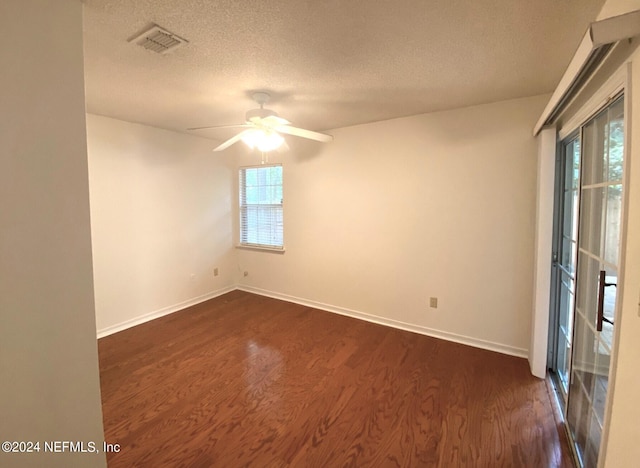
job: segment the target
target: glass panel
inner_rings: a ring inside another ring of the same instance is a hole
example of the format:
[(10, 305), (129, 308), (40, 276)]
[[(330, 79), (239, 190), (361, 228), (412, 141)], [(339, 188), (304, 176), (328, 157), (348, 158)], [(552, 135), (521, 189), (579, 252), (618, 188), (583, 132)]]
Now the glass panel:
[(607, 216), (605, 228), (604, 257), (607, 262), (613, 264), (617, 264), (618, 260), (620, 236), (621, 209), (622, 205), (622, 184), (617, 184), (606, 187), (606, 214)]
[(608, 112), (602, 112), (595, 120), (595, 153), (592, 154), (592, 170), (593, 178), (591, 182), (593, 184), (601, 183), (607, 179), (606, 170), (606, 158), (608, 153), (609, 133), (609, 128), (607, 124), (608, 120)]
[(562, 333), (560, 333), (558, 339), (558, 355), (557, 372), (560, 379), (561, 384), (565, 393), (568, 391), (569, 371), (570, 359), (570, 344), (568, 341), (566, 336)]
[[(579, 191), (577, 190), (572, 191), (573, 196), (572, 219), (572, 224), (570, 234), (571, 239), (577, 242), (578, 236), (578, 231), (579, 209), (579, 201), (578, 197)], [(569, 233), (566, 234), (569, 235)]]
[(573, 311), (574, 301), (574, 297), (572, 291), (574, 283), (570, 276), (563, 272), (560, 288), (559, 326), (563, 333), (570, 337), (572, 336)]
[(591, 399), (593, 393), (596, 358), (596, 341), (594, 333), (590, 327), (585, 324), (583, 318), (576, 314), (575, 327), (575, 332), (573, 344), (573, 354), (572, 371), (578, 376), (582, 382), (587, 396)]
[(583, 150), (582, 171), (582, 176), (581, 185), (588, 185), (593, 183), (593, 157), (595, 141), (595, 122), (592, 121), (587, 125), (583, 127), (582, 134), (582, 146)]
[(593, 401), (594, 411), (602, 424), (604, 421), (604, 412), (606, 400), (606, 396), (608, 387), (608, 378), (610, 363), (610, 348), (600, 343), (598, 347), (598, 353), (596, 361), (596, 376), (595, 380)]
[(576, 195), (577, 191), (572, 190), (564, 191), (564, 202), (563, 206), (564, 210), (563, 228), (563, 235), (573, 239), (573, 226), (575, 217), (574, 214), (575, 213), (574, 206), (577, 205)]
[(572, 184), (566, 186), (570, 186), (575, 190), (579, 189), (580, 166), (580, 159), (581, 155), (580, 150), (580, 139), (574, 140), (572, 157), (566, 159), (571, 162), (572, 174)]
[(574, 188), (574, 183), (573, 179), (574, 173), (573, 167), (574, 157), (573, 157), (575, 150), (576, 139), (565, 145), (564, 152), (565, 150), (564, 161), (564, 180), (563, 189), (569, 191)]
[(596, 468), (600, 443), (602, 428), (592, 412), (586, 444), (584, 452), (583, 463), (583, 468)]
[[(576, 281), (576, 300), (573, 342), (569, 343), (571, 354), (571, 364), (567, 411), (567, 421), (582, 467), (596, 467), (605, 413), (614, 326), (604, 321), (600, 332), (596, 332), (599, 283), (600, 270), (606, 270), (605, 283), (618, 283), (617, 267), (620, 243), (624, 142), (624, 117), (623, 100), (619, 99), (582, 128), (582, 171), (580, 185), (580, 210)], [(615, 322), (616, 286), (606, 286), (603, 290), (603, 316)], [(567, 253), (574, 233), (564, 232), (562, 262), (571, 262), (571, 255)], [(568, 307), (569, 297), (564, 286), (559, 289), (558, 307)], [(562, 340), (564, 330), (560, 325), (558, 346), (566, 346), (568, 340)], [(563, 204), (575, 203), (567, 193), (563, 193)], [(567, 229), (571, 223), (565, 218), (562, 228)], [(568, 353), (558, 350), (559, 361)], [(568, 171), (568, 160), (564, 167)]]
[(606, 169), (605, 162), (608, 152), (609, 132), (609, 128), (607, 124), (608, 114), (606, 111), (599, 114), (597, 117), (584, 127), (583, 134), (583, 143), (584, 147), (583, 162), (583, 176), (582, 185), (590, 185), (600, 183), (606, 180)]
[(571, 383), (569, 401), (568, 420), (570, 429), (574, 439), (580, 458), (584, 460), (584, 451), (588, 434), (590, 421), (590, 403), (584, 391), (579, 377), (573, 374)]
[(581, 251), (578, 255), (577, 288), (576, 286), (577, 305), (576, 303), (577, 308), (583, 311), (587, 302), (587, 297), (589, 296), (590, 290), (589, 286), (586, 281), (589, 279), (588, 270), (588, 263), (589, 257)]
[(578, 426), (583, 404), (585, 399), (582, 389), (582, 383), (579, 377), (572, 373), (572, 377), (570, 383), (569, 400), (567, 414), (567, 422), (575, 439), (575, 430)]
[(580, 316), (576, 314), (575, 332), (573, 348), (572, 375), (569, 397), (568, 419), (580, 457), (584, 460), (589, 431), (591, 408), (591, 401), (594, 391), (595, 354), (594, 349), (595, 338), (593, 333)]
[(579, 246), (584, 249), (590, 251), (590, 232), (585, 232), (586, 228), (590, 226), (592, 217), (591, 213), (592, 207), (592, 202), (591, 202), (593, 191), (590, 189), (583, 189), (581, 196), (580, 229), (580, 233)]
[(620, 98), (614, 105), (609, 108), (609, 144), (607, 180), (612, 181), (621, 181), (623, 173), (624, 128), (624, 101)]
[(562, 262), (565, 267), (570, 267), (572, 271), (574, 259), (570, 258), (573, 253), (570, 248), (569, 241), (577, 241), (578, 221), (578, 191), (571, 190), (564, 192), (563, 209), (563, 217), (562, 234), (565, 241), (562, 247)]
[(573, 275), (575, 272), (575, 267), (576, 243), (568, 238), (563, 236), (562, 243), (562, 254), (561, 263), (564, 268)]
[(245, 192), (244, 202), (248, 204), (277, 204), (282, 203), (282, 166), (271, 166), (273, 167), (250, 168), (244, 169), (245, 178), (243, 182), (245, 188)]
[(600, 251), (600, 244), (602, 236), (602, 228), (604, 220), (603, 211), (605, 205), (603, 202), (605, 192), (603, 187), (591, 189), (583, 189), (582, 194), (582, 200), (580, 226), (580, 238), (579, 243), (580, 247), (597, 255)]
[(600, 263), (582, 252), (579, 255), (577, 285), (577, 308), (595, 328), (596, 323), (597, 307), (597, 301), (599, 274), (599, 270)]

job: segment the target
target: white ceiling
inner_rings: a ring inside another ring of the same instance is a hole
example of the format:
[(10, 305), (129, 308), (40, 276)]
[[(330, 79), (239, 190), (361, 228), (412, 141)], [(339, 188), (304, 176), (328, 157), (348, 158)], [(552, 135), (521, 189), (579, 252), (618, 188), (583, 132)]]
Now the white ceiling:
[[(189, 127), (241, 123), (246, 110), (255, 106), (249, 97), (253, 90), (267, 90), (273, 95), (269, 106), (297, 126), (319, 130), (551, 92), (559, 80), (589, 23), (594, 20), (604, 0), (189, 0), (84, 0), (85, 57), (87, 108), (89, 112), (183, 132)], [(153, 22), (190, 41), (186, 46), (161, 56), (128, 42)], [(220, 129), (193, 133), (217, 139), (230, 136)]]

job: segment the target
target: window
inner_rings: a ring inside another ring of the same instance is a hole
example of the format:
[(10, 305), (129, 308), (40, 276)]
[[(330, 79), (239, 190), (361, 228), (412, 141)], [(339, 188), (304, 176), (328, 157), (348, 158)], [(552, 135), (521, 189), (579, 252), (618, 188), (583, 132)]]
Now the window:
[(239, 189), (240, 245), (253, 247), (277, 249), (283, 249), (283, 188), (282, 165), (272, 165), (268, 166), (248, 167), (239, 169)]

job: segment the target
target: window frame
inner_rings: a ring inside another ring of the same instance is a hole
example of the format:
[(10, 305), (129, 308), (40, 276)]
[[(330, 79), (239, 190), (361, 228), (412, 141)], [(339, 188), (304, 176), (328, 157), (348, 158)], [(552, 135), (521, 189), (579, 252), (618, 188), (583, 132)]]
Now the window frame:
[[(284, 168), (282, 163), (274, 163), (272, 164), (267, 164), (244, 166), (238, 167), (238, 216), (237, 220), (238, 224), (238, 234), (236, 247), (242, 249), (266, 251), (280, 253), (284, 253), (285, 249), (284, 242)], [(282, 241), (281, 245), (275, 244), (270, 244), (243, 242), (243, 234), (244, 230), (243, 217), (246, 207), (261, 207), (272, 207), (279, 208), (281, 213), (282, 235), (281, 233)], [(246, 199), (246, 171), (252, 169), (265, 169), (275, 167), (280, 167), (281, 175), (281, 183), (282, 197), (279, 204), (254, 204), (243, 203), (243, 199)]]

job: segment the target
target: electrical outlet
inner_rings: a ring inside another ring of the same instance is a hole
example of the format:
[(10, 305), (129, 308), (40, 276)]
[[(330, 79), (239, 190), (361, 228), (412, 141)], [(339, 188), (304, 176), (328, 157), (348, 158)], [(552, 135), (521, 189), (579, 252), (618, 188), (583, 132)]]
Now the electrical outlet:
[(438, 298), (436, 297), (430, 297), (430, 301), (429, 302), (430, 308), (437, 308), (438, 306)]
[(219, 270), (218, 268), (214, 268), (214, 276), (218, 276), (219, 274)]

